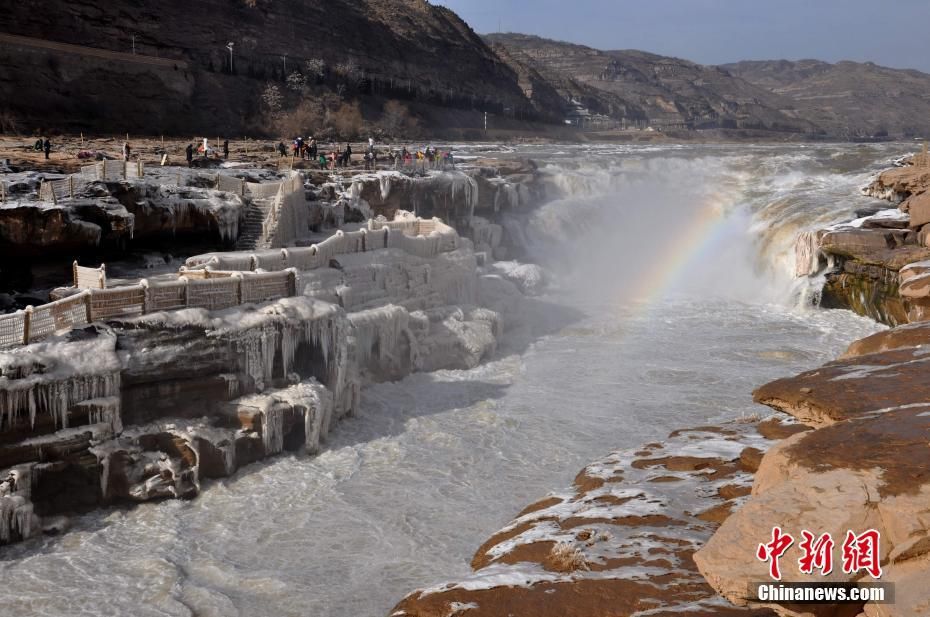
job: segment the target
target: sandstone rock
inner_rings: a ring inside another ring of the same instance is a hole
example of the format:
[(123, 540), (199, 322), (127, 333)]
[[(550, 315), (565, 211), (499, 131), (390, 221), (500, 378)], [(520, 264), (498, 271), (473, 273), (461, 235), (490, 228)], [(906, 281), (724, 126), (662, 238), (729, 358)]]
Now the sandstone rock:
[[(753, 558), (756, 546), (771, 539), (772, 528), (777, 526), (797, 537), (801, 530), (815, 530), (818, 535), (827, 531), (835, 538), (844, 538), (848, 529), (858, 533), (874, 528), (881, 533), (881, 562), (912, 564), (918, 558), (920, 565), (904, 565), (899, 572), (905, 577), (916, 571), (930, 575), (925, 559), (930, 552), (930, 436), (930, 405), (896, 409), (870, 417), (853, 418), (815, 431), (794, 436), (768, 451), (755, 478), (751, 500), (727, 520), (694, 559), (711, 585), (739, 606), (750, 602), (750, 582), (768, 580), (768, 564)], [(781, 559), (782, 580), (803, 582), (810, 578), (799, 571), (797, 559)], [(823, 580), (856, 581), (864, 573), (846, 574), (837, 568)], [(790, 607), (777, 607), (782, 614), (802, 614), (803, 610)]]
[(918, 559), (888, 565), (884, 570), (882, 581), (894, 585), (895, 593), (894, 603), (886, 604), (869, 603), (865, 605), (864, 612), (867, 617), (915, 617), (927, 615), (930, 611), (930, 591), (926, 585), (930, 571), (930, 556), (924, 555)]
[(840, 256), (864, 263), (881, 265), (893, 270), (898, 270), (904, 265), (930, 257), (930, 249), (916, 246), (917, 236), (910, 231), (897, 229), (870, 229), (848, 228), (827, 232), (821, 238), (821, 249), (826, 253)]
[[(851, 357), (829, 363), (820, 368), (802, 373), (795, 377), (780, 379), (758, 388), (753, 395), (755, 401), (786, 412), (806, 424), (816, 427), (826, 426), (843, 420), (864, 416), (872, 412), (908, 405), (922, 403), (930, 399), (930, 385), (925, 378), (930, 358), (918, 348), (901, 348), (865, 356)], [(802, 388), (811, 388), (809, 393), (802, 392)]]
[(930, 191), (926, 191), (910, 197), (900, 206), (910, 214), (910, 221), (909, 226), (916, 229), (930, 222)]
[(672, 432), (667, 443), (654, 443), (636, 451), (617, 452), (580, 471), (571, 490), (551, 496), (524, 509), (516, 519), (485, 542), (473, 555), (473, 576), (408, 595), (390, 614), (400, 617), (429, 617), (453, 615), (467, 605), (466, 614), (494, 616), (511, 615), (595, 617), (632, 615), (642, 611), (658, 614), (706, 616), (754, 614), (752, 610), (733, 608), (708, 594), (708, 586), (698, 577), (691, 558), (693, 551), (748, 490), (748, 474), (738, 468), (739, 453), (752, 445), (765, 448), (767, 442), (744, 424), (732, 424), (722, 427), (704, 427)]
[(904, 348), (920, 347), (930, 343), (930, 324), (924, 323), (916, 323), (882, 331), (859, 340), (852, 343), (840, 359), (851, 359), (870, 354)]
[(868, 195), (893, 201), (902, 201), (913, 195), (919, 194), (930, 188), (930, 169), (910, 166), (905, 166), (883, 172), (864, 192)]

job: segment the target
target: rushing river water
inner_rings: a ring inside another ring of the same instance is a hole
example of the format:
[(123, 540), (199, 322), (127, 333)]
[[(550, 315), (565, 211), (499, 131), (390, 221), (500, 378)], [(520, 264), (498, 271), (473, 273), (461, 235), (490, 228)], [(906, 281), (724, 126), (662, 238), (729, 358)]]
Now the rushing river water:
[(466, 574), (473, 550), (527, 504), (569, 484), (581, 466), (615, 449), (661, 439), (673, 429), (763, 413), (751, 400), (751, 390), (765, 381), (820, 364), (878, 326), (847, 312), (806, 309), (804, 288), (791, 280), (793, 236), (803, 228), (851, 217), (853, 209), (876, 203), (857, 194), (869, 176), (908, 149), (904, 145), (822, 146), (527, 147), (500, 156), (533, 156), (565, 197), (517, 223), (529, 247), (560, 274), (558, 288), (528, 311), (525, 326), (546, 327), (549, 334), (534, 340), (523, 327), (490, 363), (469, 371), (443, 371), (365, 388), (360, 413), (338, 425), (322, 454), (314, 458), (286, 456), (243, 469), (233, 478), (210, 485), (199, 498), (95, 513), (75, 519), (70, 533), (2, 549), (0, 616), (147, 615), (381, 617), (410, 590)]

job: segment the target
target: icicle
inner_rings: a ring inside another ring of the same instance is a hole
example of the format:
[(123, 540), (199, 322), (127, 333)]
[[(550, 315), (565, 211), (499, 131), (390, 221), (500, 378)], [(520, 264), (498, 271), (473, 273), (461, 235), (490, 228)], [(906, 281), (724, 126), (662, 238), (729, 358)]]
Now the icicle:
[(795, 277), (810, 276), (820, 271), (821, 253), (818, 235), (817, 231), (804, 231), (798, 234), (795, 243)]

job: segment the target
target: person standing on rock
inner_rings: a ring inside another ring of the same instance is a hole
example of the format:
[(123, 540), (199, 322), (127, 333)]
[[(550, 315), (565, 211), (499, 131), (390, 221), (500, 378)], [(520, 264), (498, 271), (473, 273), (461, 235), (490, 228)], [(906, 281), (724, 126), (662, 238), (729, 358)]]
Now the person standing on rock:
[(193, 145), (189, 143), (186, 148), (186, 159), (189, 167), (192, 167), (193, 156), (194, 150)]
[(49, 160), (50, 156), (51, 147), (51, 143), (48, 137), (45, 137), (43, 143), (43, 148), (46, 161)]
[(229, 142), (227, 138), (223, 143), (223, 149), (224, 159), (228, 159), (229, 155)]
[(123, 157), (124, 161), (129, 161), (130, 159), (131, 150), (130, 146), (128, 142), (124, 142), (122, 150), (123, 150)]
[(343, 155), (343, 167), (350, 168), (351, 162), (352, 152), (351, 145), (347, 142), (346, 148)]

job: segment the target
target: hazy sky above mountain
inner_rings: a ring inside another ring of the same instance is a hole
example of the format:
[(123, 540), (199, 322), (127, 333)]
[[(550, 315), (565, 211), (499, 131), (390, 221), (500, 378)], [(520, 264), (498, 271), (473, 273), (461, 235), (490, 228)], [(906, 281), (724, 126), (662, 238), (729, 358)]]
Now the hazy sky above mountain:
[(569, 41), (602, 49), (637, 49), (679, 57), (705, 64), (719, 64), (741, 60), (814, 58), (834, 62), (839, 60), (872, 61), (878, 64), (900, 68), (915, 68), (930, 73), (930, 44), (927, 27), (930, 22), (930, 0), (658, 0), (433, 0), (454, 10), (479, 33), (518, 32)]

